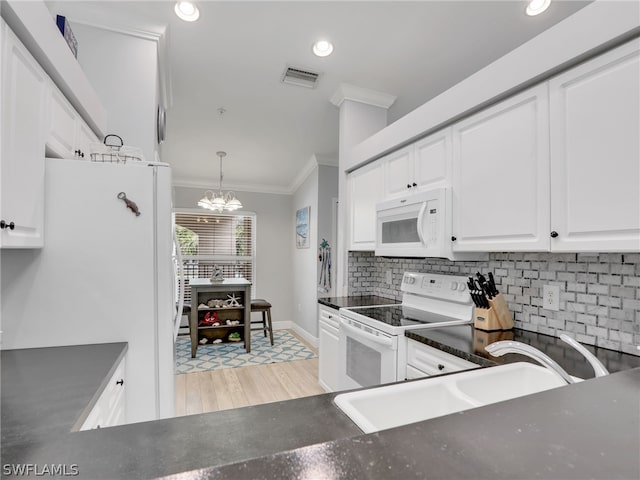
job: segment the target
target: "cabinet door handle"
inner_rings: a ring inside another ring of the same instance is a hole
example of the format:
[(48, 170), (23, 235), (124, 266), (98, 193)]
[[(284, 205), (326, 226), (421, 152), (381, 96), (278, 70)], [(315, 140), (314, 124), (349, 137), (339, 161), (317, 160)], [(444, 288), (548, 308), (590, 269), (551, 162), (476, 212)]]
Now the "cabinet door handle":
[(13, 222), (8, 223), (4, 220), (1, 220), (0, 223), (0, 229), (4, 229), (8, 228), (10, 230), (14, 230), (15, 226), (15, 223)]
[(456, 241), (457, 239), (457, 237), (453, 236), (451, 237), (451, 241)]
[(554, 231), (553, 230), (550, 234), (551, 238), (557, 238), (559, 236), (558, 232)]
[(441, 371), (445, 369), (445, 366), (442, 364), (438, 364), (438, 369)]
[(116, 382), (117, 385), (121, 385), (121, 387), (124, 383), (124, 381), (125, 380), (121, 379), (117, 381)]
[(407, 184), (407, 188), (410, 189), (411, 188), (411, 184)]
[(412, 186), (415, 187), (417, 187), (417, 183), (413, 182)]

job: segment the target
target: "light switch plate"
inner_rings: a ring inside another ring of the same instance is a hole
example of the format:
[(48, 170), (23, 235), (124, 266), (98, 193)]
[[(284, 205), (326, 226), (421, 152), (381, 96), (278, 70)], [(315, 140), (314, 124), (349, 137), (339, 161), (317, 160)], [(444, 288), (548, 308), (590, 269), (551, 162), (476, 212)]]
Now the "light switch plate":
[(543, 308), (549, 310), (555, 311), (559, 311), (559, 297), (560, 291), (559, 286), (555, 285), (543, 285)]

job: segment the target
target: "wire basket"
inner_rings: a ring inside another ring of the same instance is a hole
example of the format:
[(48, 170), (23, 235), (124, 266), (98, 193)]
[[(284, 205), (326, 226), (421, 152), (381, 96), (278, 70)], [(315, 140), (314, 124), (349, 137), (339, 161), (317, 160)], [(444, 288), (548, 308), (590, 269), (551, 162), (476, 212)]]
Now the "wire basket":
[(125, 146), (121, 137), (114, 134), (110, 134), (104, 137), (104, 143), (95, 143), (90, 146), (90, 158), (92, 162), (109, 163), (144, 162), (144, 156), (141, 149), (137, 147)]

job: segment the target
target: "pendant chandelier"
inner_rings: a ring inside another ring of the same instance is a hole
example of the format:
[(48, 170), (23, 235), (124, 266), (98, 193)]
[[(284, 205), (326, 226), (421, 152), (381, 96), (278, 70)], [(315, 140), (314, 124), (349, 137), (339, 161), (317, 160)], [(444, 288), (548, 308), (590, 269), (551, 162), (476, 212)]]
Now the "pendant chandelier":
[(206, 191), (204, 197), (196, 203), (200, 207), (217, 212), (228, 211), (234, 211), (242, 208), (242, 204), (235, 196), (234, 192), (230, 191), (225, 194), (222, 190), (223, 171), (222, 170), (222, 160), (227, 154), (223, 151), (219, 151), (215, 153), (220, 158), (220, 177), (218, 194), (210, 190)]

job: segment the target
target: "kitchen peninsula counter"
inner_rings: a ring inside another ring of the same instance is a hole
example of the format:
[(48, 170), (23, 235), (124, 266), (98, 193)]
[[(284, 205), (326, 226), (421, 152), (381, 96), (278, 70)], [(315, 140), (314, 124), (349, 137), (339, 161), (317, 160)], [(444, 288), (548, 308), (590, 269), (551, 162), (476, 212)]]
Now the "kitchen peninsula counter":
[[(79, 478), (104, 479), (153, 478), (167, 476), (174, 478), (361, 478), (365, 479), (424, 478), (427, 474), (442, 478), (583, 478), (587, 473), (594, 478), (638, 478), (640, 471), (637, 456), (640, 438), (639, 431), (640, 369), (630, 370), (563, 388), (368, 435), (364, 435), (333, 403), (334, 393), (245, 408), (71, 433), (86, 409), (100, 387), (99, 382), (76, 387), (66, 395), (53, 395), (30, 384), (37, 376), (25, 379), (19, 360), (17, 351), (2, 351), (2, 464), (77, 465)], [(72, 381), (54, 370), (68, 368), (68, 363), (47, 361), (47, 355), (60, 348), (72, 365), (91, 363), (107, 377), (120, 356), (111, 343), (111, 355), (95, 356), (97, 345), (41, 349), (39, 360), (52, 365), (42, 372), (61, 383)], [(14, 401), (21, 396), (30, 400), (16, 410)], [(27, 416), (37, 414), (42, 424), (37, 426)], [(16, 434), (24, 424), (23, 435)]]

